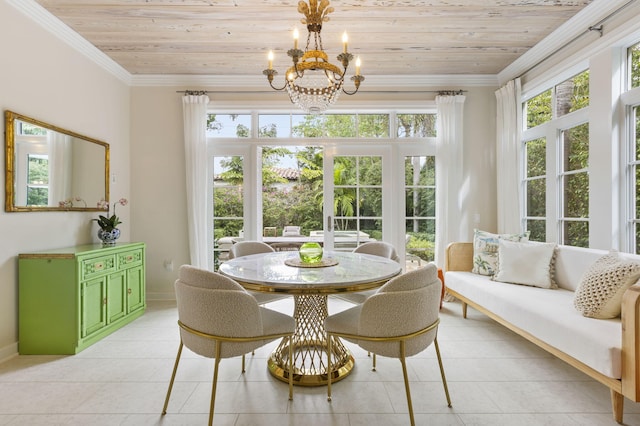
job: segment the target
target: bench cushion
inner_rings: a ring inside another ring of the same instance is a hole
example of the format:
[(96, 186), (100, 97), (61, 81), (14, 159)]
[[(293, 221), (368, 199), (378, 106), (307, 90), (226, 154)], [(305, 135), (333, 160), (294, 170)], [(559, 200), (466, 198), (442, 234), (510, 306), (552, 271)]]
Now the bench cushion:
[(564, 289), (546, 289), (516, 285), (492, 281), (489, 277), (467, 272), (448, 271), (445, 275), (446, 287), (456, 292), (488, 310), (510, 323), (605, 375), (617, 379), (621, 378), (621, 355), (622, 329), (620, 319), (595, 319), (582, 316), (573, 306), (574, 292)]

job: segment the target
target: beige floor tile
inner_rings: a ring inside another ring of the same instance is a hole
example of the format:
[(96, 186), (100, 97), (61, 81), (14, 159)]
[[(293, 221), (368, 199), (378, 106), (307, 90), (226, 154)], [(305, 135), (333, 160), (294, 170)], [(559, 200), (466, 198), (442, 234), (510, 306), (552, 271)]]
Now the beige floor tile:
[(243, 414), (239, 415), (237, 423), (233, 426), (271, 426), (275, 425), (282, 426), (297, 426), (301, 425), (308, 426), (350, 426), (348, 414), (315, 414)]
[[(18, 356), (0, 364), (0, 425), (201, 425), (207, 422), (213, 362), (184, 349), (167, 416), (160, 415), (179, 342), (175, 302), (150, 302), (144, 316), (75, 356)], [(459, 303), (446, 303), (442, 311), (439, 341), (453, 405), (448, 409), (433, 346), (407, 361), (416, 425), (510, 425), (583, 425), (588, 426), (615, 425), (611, 415), (608, 389), (472, 309), (466, 319), (461, 318)], [(371, 358), (355, 344), (346, 343), (357, 361), (351, 376), (333, 385), (333, 401), (327, 402), (326, 387), (295, 387), (293, 401), (289, 401), (287, 384), (272, 379), (265, 363), (278, 342), (273, 342), (247, 355), (247, 371), (242, 375), (240, 357), (221, 361), (215, 420), (217, 426), (250, 426), (273, 425), (397, 426), (409, 424), (401, 365), (397, 359), (378, 357), (378, 371), (371, 372)], [(625, 399), (625, 425), (640, 426), (640, 405)], [(285, 299), (267, 306), (289, 314), (293, 313), (293, 300)], [(329, 312), (333, 313), (352, 307), (347, 301), (329, 299)]]
[(30, 415), (20, 415), (15, 417), (13, 421), (7, 424), (13, 426), (23, 425), (36, 426), (55, 425), (74, 426), (105, 426), (120, 425), (126, 419), (126, 415), (98, 414), (75, 415), (67, 414), (42, 414), (40, 415), (32, 414)]

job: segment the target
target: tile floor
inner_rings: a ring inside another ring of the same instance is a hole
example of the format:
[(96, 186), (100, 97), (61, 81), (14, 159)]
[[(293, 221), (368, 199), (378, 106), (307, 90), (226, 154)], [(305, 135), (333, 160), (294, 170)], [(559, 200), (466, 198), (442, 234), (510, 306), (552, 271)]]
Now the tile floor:
[[(75, 356), (18, 356), (0, 364), (0, 425), (203, 425), (207, 422), (212, 362), (185, 350), (167, 416), (160, 415), (178, 344), (177, 313), (174, 303), (150, 301), (146, 315)], [(471, 309), (467, 320), (461, 319), (459, 303), (446, 303), (442, 311), (439, 341), (454, 408), (447, 408), (433, 347), (407, 361), (417, 425), (616, 425), (611, 416), (608, 389)], [(294, 388), (294, 401), (287, 401), (287, 385), (271, 378), (266, 368), (266, 358), (276, 343), (264, 347), (248, 358), (247, 374), (240, 374), (240, 359), (222, 360), (214, 424), (222, 426), (300, 425), (373, 426), (405, 425), (409, 423), (400, 364), (397, 360), (379, 357), (378, 372), (372, 372), (366, 353), (349, 344), (356, 358), (356, 367), (348, 378), (334, 385), (332, 403), (326, 401), (326, 388)], [(625, 425), (640, 425), (640, 405), (625, 400)], [(285, 300), (271, 304), (272, 308), (292, 313), (292, 302)], [(349, 306), (346, 302), (331, 299), (330, 313)]]

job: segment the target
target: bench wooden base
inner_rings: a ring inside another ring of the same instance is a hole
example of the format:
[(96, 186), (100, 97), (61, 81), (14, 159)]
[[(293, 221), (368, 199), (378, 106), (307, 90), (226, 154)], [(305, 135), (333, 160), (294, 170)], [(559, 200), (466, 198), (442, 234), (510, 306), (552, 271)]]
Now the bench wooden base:
[(622, 423), (623, 419), (623, 413), (624, 397), (622, 393), (622, 381), (608, 377), (554, 347), (539, 339), (527, 332), (513, 325), (501, 317), (477, 304), (447, 287), (447, 292), (462, 302), (462, 314), (465, 319), (467, 316), (467, 306), (470, 306), (534, 344), (567, 363), (592, 378), (608, 387), (611, 393), (611, 401), (613, 417), (616, 422)]

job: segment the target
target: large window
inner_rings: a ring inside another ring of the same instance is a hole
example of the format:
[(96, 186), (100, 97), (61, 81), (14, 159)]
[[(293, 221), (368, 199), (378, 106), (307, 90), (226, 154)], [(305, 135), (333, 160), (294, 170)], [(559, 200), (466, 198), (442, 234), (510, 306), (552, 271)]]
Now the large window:
[(562, 200), (559, 224), (560, 228), (561, 242), (568, 245), (584, 247), (589, 247), (589, 184), (588, 175), (589, 153), (589, 134), (588, 122), (561, 132), (561, 163), (559, 178), (561, 189), (560, 195)]
[[(209, 145), (213, 156), (213, 207), (212, 212), (214, 267), (225, 260), (229, 245), (241, 238), (262, 239), (279, 249), (284, 227), (299, 227), (302, 237), (324, 236), (329, 222), (334, 236), (332, 243), (334, 250), (351, 250), (364, 240), (383, 240), (393, 243), (400, 251), (420, 260), (433, 260), (435, 251), (436, 208), (435, 203), (435, 114), (422, 112), (384, 113), (353, 113), (314, 115), (253, 112), (249, 113), (217, 112), (209, 115), (208, 126)], [(392, 184), (392, 177), (404, 173), (406, 180)], [(246, 155), (227, 155), (235, 149), (246, 149)]]
[(406, 156), (405, 161), (405, 224), (407, 251), (410, 260), (416, 258), (427, 261), (434, 261), (435, 249), (436, 209), (436, 175), (435, 156)]
[(627, 59), (628, 81), (628, 88), (623, 99), (626, 104), (626, 137), (628, 149), (627, 154), (627, 182), (628, 216), (627, 249), (634, 253), (640, 253), (640, 42), (628, 49)]
[(628, 49), (628, 56), (627, 54), (628, 62), (629, 86), (631, 88), (636, 88), (640, 87), (640, 43), (638, 43)]
[(243, 172), (244, 160), (242, 156), (214, 156), (213, 161), (213, 224), (214, 238), (213, 255), (215, 270), (219, 266), (220, 262), (226, 260), (229, 248), (234, 242), (233, 237), (243, 237), (244, 228), (244, 194), (243, 190), (244, 178)]
[(631, 226), (630, 233), (630, 249), (635, 253), (640, 253), (640, 115), (639, 106), (634, 106), (630, 108), (629, 120), (632, 130), (629, 135), (630, 143), (630, 158), (628, 170), (629, 170), (629, 196), (631, 200), (630, 219)]
[(524, 128), (522, 149), (523, 161), (523, 203), (525, 207), (522, 220), (524, 228), (531, 232), (530, 239), (538, 241), (555, 241), (562, 244), (581, 246), (589, 246), (589, 129), (587, 111), (589, 103), (589, 71), (587, 70), (561, 82), (546, 90), (530, 98), (523, 103)]
[(530, 231), (530, 239), (537, 241), (546, 241), (546, 175), (547, 171), (546, 162), (546, 138), (540, 138), (525, 142), (524, 146), (525, 166), (526, 173), (524, 181), (524, 191), (526, 195), (525, 204), (525, 223), (526, 229)]

